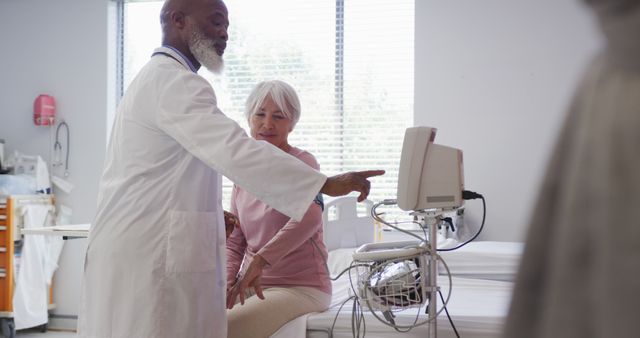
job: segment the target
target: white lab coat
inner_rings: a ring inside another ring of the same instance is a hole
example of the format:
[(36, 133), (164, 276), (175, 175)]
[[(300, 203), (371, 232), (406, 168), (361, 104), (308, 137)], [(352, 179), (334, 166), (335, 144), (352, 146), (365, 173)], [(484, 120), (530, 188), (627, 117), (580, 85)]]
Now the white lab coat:
[(136, 77), (120, 103), (107, 153), (98, 199), (98, 212), (91, 229), (85, 267), (79, 325), (79, 336), (97, 338), (226, 337), (225, 285), (226, 281), (225, 233), (221, 203), (221, 173), (278, 210), (296, 219), (302, 218), (312, 200), (326, 180), (325, 176), (270, 144), (253, 140), (233, 121), (225, 116), (216, 106), (215, 94), (207, 81), (191, 71), (180, 55), (167, 48), (159, 48), (161, 52), (172, 55), (155, 55)]
[[(46, 324), (48, 320), (48, 286), (51, 282), (51, 277), (57, 265), (57, 257), (48, 257), (50, 247), (43, 235), (27, 235), (24, 239), (20, 262), (20, 267), (16, 276), (16, 285), (12, 300), (15, 329), (24, 329)], [(29, 205), (23, 207), (24, 217), (24, 228), (26, 229), (46, 226), (51, 206), (47, 205)]]

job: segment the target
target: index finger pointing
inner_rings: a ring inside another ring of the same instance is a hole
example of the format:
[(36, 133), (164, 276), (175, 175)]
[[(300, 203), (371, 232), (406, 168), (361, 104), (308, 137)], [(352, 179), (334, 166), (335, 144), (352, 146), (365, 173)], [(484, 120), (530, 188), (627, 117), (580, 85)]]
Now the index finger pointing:
[(362, 176), (365, 178), (367, 178), (375, 176), (379, 176), (385, 174), (385, 170), (368, 170), (366, 171), (362, 171), (356, 172), (357, 175)]

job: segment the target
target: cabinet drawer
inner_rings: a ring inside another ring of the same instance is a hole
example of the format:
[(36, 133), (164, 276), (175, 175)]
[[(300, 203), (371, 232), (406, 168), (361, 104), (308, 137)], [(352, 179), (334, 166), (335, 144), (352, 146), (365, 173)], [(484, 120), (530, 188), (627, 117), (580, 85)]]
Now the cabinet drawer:
[(7, 266), (11, 261), (9, 255), (10, 254), (7, 249), (6, 247), (0, 247), (0, 268), (8, 268)]
[(10, 265), (12, 265), (12, 261), (9, 256), (9, 253), (7, 252), (0, 252), (0, 267), (1, 269), (5, 269), (5, 274), (7, 270), (11, 268)]
[(8, 231), (6, 230), (6, 226), (0, 226), (0, 246), (5, 247), (7, 247), (12, 240), (14, 240), (8, 235), (10, 235)]

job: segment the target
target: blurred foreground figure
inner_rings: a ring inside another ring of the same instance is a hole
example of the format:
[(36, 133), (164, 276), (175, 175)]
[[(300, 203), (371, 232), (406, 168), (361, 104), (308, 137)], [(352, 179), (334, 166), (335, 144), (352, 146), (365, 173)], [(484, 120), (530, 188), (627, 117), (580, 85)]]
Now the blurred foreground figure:
[(575, 97), (551, 161), (533, 217), (505, 331), (505, 338), (549, 337), (576, 338), (601, 337), (630, 337), (640, 335), (640, 219), (637, 212), (640, 207), (640, 0), (593, 0), (586, 2), (596, 14), (606, 39), (605, 47), (588, 68)]

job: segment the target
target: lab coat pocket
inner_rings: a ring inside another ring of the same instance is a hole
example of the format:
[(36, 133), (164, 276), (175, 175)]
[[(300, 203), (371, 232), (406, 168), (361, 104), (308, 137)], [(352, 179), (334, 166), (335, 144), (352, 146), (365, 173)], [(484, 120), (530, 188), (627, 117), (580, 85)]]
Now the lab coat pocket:
[(206, 272), (215, 270), (216, 266), (217, 226), (217, 212), (193, 212), (171, 211), (170, 216), (170, 226), (168, 230), (166, 261), (165, 270), (167, 274), (198, 272)]

